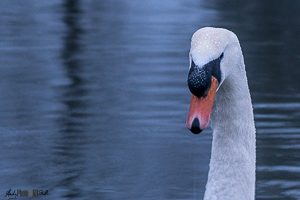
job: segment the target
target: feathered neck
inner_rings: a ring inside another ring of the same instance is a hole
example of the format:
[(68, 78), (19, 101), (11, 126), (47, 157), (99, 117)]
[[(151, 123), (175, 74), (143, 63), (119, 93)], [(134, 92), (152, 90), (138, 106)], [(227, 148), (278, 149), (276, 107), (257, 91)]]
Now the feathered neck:
[(213, 138), (210, 165), (210, 167), (204, 200), (254, 200), (255, 190), (255, 162), (256, 158), (255, 147), (255, 130), (252, 105), (247, 80), (244, 64), (242, 59), (240, 66), (234, 68), (235, 70), (230, 76), (225, 79), (218, 91), (214, 108), (212, 115)]

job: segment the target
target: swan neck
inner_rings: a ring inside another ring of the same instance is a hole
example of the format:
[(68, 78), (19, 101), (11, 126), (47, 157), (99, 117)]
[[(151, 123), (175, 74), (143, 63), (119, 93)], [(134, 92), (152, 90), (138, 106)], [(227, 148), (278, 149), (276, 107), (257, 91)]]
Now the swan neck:
[(213, 139), (209, 173), (204, 200), (220, 199), (227, 200), (227, 199), (234, 200), (240, 199), (249, 200), (254, 200), (255, 180), (255, 129), (253, 115), (253, 110), (245, 70), (242, 62), (240, 67), (235, 68), (236, 71), (224, 81), (218, 92), (212, 116)]

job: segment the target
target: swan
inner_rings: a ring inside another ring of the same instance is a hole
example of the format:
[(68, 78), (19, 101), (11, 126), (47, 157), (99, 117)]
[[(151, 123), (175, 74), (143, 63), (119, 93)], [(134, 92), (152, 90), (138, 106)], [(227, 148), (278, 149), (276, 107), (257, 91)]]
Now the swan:
[(226, 29), (220, 28), (206, 27), (200, 29), (193, 34), (191, 41), (191, 47), (189, 55), (190, 63), (188, 77), (188, 86), (192, 96), (186, 126), (193, 133), (200, 133), (203, 129), (207, 128), (210, 122), (213, 132), (213, 136), (211, 154), (207, 184), (204, 196), (204, 200), (253, 200), (255, 196), (255, 164), (256, 160), (255, 129), (252, 104), (246, 74), (244, 60), (241, 48), (237, 36), (232, 32)]

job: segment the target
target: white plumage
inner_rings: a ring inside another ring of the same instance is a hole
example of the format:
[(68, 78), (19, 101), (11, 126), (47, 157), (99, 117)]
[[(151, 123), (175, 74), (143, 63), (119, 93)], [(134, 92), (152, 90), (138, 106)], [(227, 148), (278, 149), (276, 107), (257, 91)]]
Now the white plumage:
[(205, 27), (194, 33), (191, 43), (190, 58), (192, 58), (196, 65), (202, 66), (210, 61), (219, 57), (224, 52), (224, 56), (221, 62), (221, 81), (217, 93), (212, 113), (211, 124), (213, 131), (213, 138), (210, 165), (204, 200), (253, 200), (255, 195), (255, 162), (256, 158), (255, 143), (255, 128), (254, 124), (253, 111), (242, 52), (237, 36), (233, 32), (220, 28)]

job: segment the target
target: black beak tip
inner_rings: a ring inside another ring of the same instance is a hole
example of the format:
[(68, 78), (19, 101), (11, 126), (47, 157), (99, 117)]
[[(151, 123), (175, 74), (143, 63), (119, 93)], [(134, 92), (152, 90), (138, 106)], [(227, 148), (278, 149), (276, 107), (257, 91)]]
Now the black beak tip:
[(202, 129), (198, 128), (194, 128), (194, 127), (189, 130), (194, 134), (198, 134), (202, 132)]
[(190, 131), (195, 134), (198, 134), (202, 132), (202, 129), (200, 129), (200, 124), (198, 118), (195, 118), (192, 123), (192, 125)]

